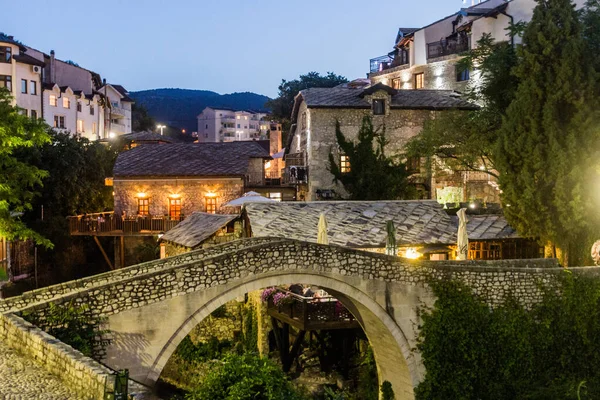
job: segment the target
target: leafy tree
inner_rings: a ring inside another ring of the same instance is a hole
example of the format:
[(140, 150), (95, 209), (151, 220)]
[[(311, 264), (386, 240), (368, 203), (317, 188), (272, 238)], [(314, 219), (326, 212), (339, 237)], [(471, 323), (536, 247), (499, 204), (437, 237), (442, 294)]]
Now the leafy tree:
[(284, 133), (288, 133), (290, 126), (290, 120), (295, 96), (302, 90), (310, 88), (330, 88), (349, 81), (345, 77), (329, 72), (323, 76), (316, 72), (310, 72), (296, 79), (289, 81), (283, 79), (278, 88), (279, 94), (277, 98), (267, 101), (265, 105), (267, 108), (271, 109), (272, 117), (282, 123), (282, 128)]
[(563, 263), (569, 265), (587, 262), (577, 256), (587, 253), (591, 244), (586, 241), (596, 232), (599, 200), (595, 188), (600, 177), (597, 170), (599, 129), (597, 114), (598, 103), (595, 97), (595, 72), (585, 53), (586, 45), (578, 16), (570, 0), (538, 0), (532, 19), (524, 33), (519, 65), (514, 70), (520, 82), (515, 99), (508, 108), (495, 155), (496, 167), (500, 173), (499, 181), (503, 192), (502, 197), (508, 221), (522, 234), (553, 243), (563, 250)]
[(254, 354), (246, 354), (242, 355), (228, 354), (220, 363), (216, 364), (205, 378), (201, 386), (185, 397), (190, 400), (277, 400), (281, 399), (300, 400), (300, 396), (294, 389), (292, 385), (279, 366), (265, 358), (260, 357)]
[(506, 42), (496, 43), (490, 34), (484, 34), (475, 48), (466, 53), (464, 58), (456, 65), (459, 70), (469, 69), (473, 76), (464, 95), (465, 99), (482, 106), (476, 111), (450, 111), (436, 114), (434, 118), (426, 121), (422, 131), (407, 143), (407, 153), (412, 156), (428, 157), (429, 160), (438, 159), (442, 161), (444, 167), (449, 167), (456, 170), (467, 170), (478, 171), (482, 167), (492, 175), (497, 177), (495, 170), (495, 156), (494, 151), (503, 117), (509, 104), (513, 100), (518, 81), (511, 71), (518, 61), (515, 50), (511, 44)]
[(36, 189), (42, 185), (42, 179), (48, 176), (46, 171), (16, 157), (16, 153), (24, 149), (31, 149), (49, 142), (49, 137), (46, 131), (47, 127), (42, 120), (33, 120), (22, 114), (19, 109), (13, 106), (10, 94), (6, 89), (0, 89), (0, 228), (0, 235), (10, 240), (21, 239), (33, 239), (40, 244), (51, 247), (51, 243), (36, 232), (26, 226), (19, 218), (20, 214), (31, 209)]
[(594, 64), (596, 72), (600, 71), (600, 0), (588, 0), (585, 5), (581, 10), (581, 19), (583, 26), (583, 33), (586, 43), (586, 53)]
[(132, 108), (132, 132), (147, 131), (154, 131), (156, 126), (156, 122), (153, 117), (149, 115), (146, 107), (142, 104), (133, 103)]
[(394, 158), (386, 156), (384, 150), (388, 142), (385, 136), (385, 126), (380, 132), (373, 129), (371, 117), (365, 116), (358, 134), (358, 143), (347, 140), (341, 131), (339, 121), (336, 121), (336, 139), (341, 152), (349, 158), (350, 171), (343, 173), (337, 162), (333, 153), (330, 151), (328, 170), (333, 174), (335, 182), (340, 182), (353, 200), (407, 199), (413, 196), (415, 192), (414, 187), (410, 185), (408, 178), (409, 174), (404, 164), (399, 162)]

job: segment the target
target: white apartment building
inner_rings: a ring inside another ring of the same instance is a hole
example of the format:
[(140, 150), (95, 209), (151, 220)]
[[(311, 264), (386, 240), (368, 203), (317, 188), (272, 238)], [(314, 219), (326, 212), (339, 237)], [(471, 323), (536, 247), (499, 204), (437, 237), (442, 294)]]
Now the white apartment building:
[(122, 86), (109, 84), (102, 81), (100, 75), (72, 63), (56, 59), (53, 51), (48, 55), (35, 49), (23, 45), (10, 36), (0, 35), (0, 87), (6, 87), (11, 93), (17, 106), (23, 109), (23, 113), (33, 118), (43, 118), (51, 127), (94, 140), (106, 139), (131, 132), (131, 106), (133, 101)]
[[(536, 4), (535, 0), (487, 0), (458, 11), (421, 28), (399, 28), (392, 52), (370, 60), (370, 72), (368, 76), (373, 84), (382, 83), (396, 89), (447, 89), (461, 91), (465, 89), (466, 83), (475, 75), (470, 71), (459, 71), (456, 67), (456, 63), (460, 58), (459, 54), (473, 48), (484, 33), (489, 33), (497, 41), (509, 41), (517, 45), (521, 41), (521, 37), (511, 37), (507, 29), (511, 22), (529, 21), (533, 14), (533, 10)], [(586, 0), (574, 0), (577, 8), (582, 7)]]
[(213, 142), (224, 142), (254, 140), (265, 138), (270, 129), (270, 121), (264, 120), (267, 114), (244, 110), (237, 110), (226, 108), (207, 107), (197, 116), (198, 126), (198, 143)]

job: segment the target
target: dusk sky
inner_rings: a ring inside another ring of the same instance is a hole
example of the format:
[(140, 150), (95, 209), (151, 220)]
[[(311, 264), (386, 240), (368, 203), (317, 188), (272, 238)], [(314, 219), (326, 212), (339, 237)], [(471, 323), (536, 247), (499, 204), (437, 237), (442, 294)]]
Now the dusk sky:
[(369, 59), (391, 51), (398, 27), (420, 27), (458, 10), (462, 5), (461, 0), (380, 0), (376, 2), (352, 0), (241, 0), (219, 1), (185, 0), (104, 0), (100, 2), (86, 2), (79, 0), (4, 0), (2, 14), (15, 16), (3, 21), (0, 30), (29, 46), (48, 53), (54, 48), (58, 59), (71, 59), (83, 67), (96, 71), (110, 82), (124, 85), (130, 91), (167, 87), (212, 90), (221, 93), (251, 91), (273, 97), (282, 78), (293, 79), (309, 71), (334, 72), (350, 79), (366, 77)]

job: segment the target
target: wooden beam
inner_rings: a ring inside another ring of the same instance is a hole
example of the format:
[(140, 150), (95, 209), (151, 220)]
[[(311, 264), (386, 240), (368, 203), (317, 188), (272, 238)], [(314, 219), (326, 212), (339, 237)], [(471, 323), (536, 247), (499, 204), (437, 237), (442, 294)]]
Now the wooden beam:
[(120, 266), (121, 268), (125, 268), (125, 264), (124, 243), (124, 236), (121, 236), (120, 239)]
[(291, 369), (291, 365), (292, 365), (294, 361), (298, 356), (299, 351), (302, 344), (303, 343), (306, 332), (307, 331), (299, 331), (298, 335), (296, 337), (291, 350), (289, 354), (289, 366), (288, 370)]
[(94, 236), (94, 239), (101, 252), (104, 257), (105, 260), (109, 266), (110, 270), (114, 270), (113, 264), (111, 262), (107, 254), (103, 248), (97, 236)]

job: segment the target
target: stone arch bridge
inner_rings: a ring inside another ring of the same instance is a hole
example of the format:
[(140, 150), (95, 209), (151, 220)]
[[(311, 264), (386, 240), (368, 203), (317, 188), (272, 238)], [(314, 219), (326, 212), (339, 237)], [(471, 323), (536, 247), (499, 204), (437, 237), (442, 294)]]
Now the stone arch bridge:
[(489, 261), (416, 261), (345, 248), (277, 238), (251, 238), (200, 250), (34, 291), (0, 302), (0, 312), (4, 314), (34, 312), (43, 315), (50, 302), (61, 303), (72, 301), (88, 305), (95, 315), (106, 318), (112, 338), (104, 363), (113, 369), (128, 368), (133, 379), (151, 385), (157, 381), (164, 366), (183, 338), (210, 313), (222, 305), (248, 292), (271, 286), (294, 283), (312, 284), (322, 287), (340, 300), (352, 312), (363, 328), (373, 348), (380, 381), (387, 380), (392, 383), (397, 399), (414, 399), (413, 389), (425, 374), (418, 354), (414, 351), (418, 326), (418, 309), (422, 304), (431, 305), (436, 300), (427, 282), (443, 279), (456, 279), (466, 283), (493, 305), (512, 292), (523, 302), (534, 302), (540, 295), (539, 283), (550, 283), (561, 269), (552, 259)]

